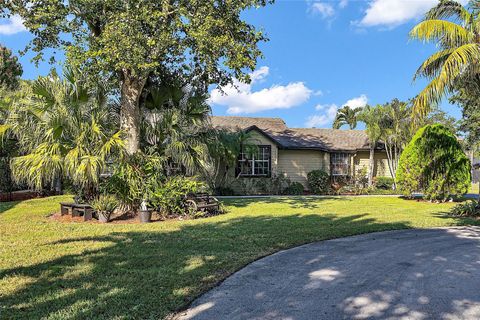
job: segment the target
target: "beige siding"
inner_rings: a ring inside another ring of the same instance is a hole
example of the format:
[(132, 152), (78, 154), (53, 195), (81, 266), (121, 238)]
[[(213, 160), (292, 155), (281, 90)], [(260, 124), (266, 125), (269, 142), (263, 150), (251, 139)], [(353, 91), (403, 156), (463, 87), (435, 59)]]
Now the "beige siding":
[[(374, 172), (374, 176), (382, 176), (391, 177), (390, 171), (388, 167), (387, 157), (385, 151), (375, 151), (374, 159), (375, 161)], [(358, 151), (354, 159), (355, 168), (355, 172), (363, 167), (368, 167), (369, 163), (369, 151)]]
[(307, 173), (313, 170), (322, 169), (329, 173), (329, 154), (320, 151), (298, 150), (278, 150), (278, 174), (283, 173), (293, 182), (300, 182), (307, 188)]

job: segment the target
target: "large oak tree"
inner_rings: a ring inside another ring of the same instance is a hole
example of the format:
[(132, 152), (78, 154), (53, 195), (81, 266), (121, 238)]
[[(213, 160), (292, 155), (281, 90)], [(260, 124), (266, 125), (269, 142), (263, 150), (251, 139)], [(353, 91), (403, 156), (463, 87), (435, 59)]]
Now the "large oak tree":
[(139, 150), (140, 118), (139, 100), (148, 77), (155, 73), (165, 72), (187, 74), (197, 81), (201, 80), (204, 85), (215, 84), (223, 85), (232, 81), (233, 77), (248, 82), (248, 71), (255, 68), (257, 58), (262, 55), (257, 43), (266, 40), (264, 34), (253, 26), (242, 20), (241, 13), (246, 9), (263, 6), (272, 1), (266, 0), (65, 0), (9, 0), (7, 4), (8, 14), (19, 14), (24, 20), (24, 24), (34, 36), (28, 48), (37, 53), (35, 59), (39, 61), (44, 58), (48, 48), (65, 50), (70, 63), (93, 75), (101, 74), (114, 76), (118, 80), (121, 100), (121, 128), (126, 136), (127, 151), (132, 154)]

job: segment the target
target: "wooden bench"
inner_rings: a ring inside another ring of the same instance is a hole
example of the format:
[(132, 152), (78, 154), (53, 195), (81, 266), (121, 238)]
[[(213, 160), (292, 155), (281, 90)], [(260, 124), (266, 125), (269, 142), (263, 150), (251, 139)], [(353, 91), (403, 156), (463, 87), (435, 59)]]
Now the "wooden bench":
[(61, 216), (69, 214), (73, 217), (79, 216), (83, 216), (85, 222), (86, 221), (91, 220), (93, 216), (93, 209), (90, 205), (86, 204), (68, 203), (60, 203), (61, 207)]
[(217, 210), (217, 212), (220, 208), (220, 202), (214, 197), (206, 193), (201, 193), (197, 194), (188, 194), (186, 197), (186, 203), (189, 208), (196, 212), (201, 211), (206, 211)]

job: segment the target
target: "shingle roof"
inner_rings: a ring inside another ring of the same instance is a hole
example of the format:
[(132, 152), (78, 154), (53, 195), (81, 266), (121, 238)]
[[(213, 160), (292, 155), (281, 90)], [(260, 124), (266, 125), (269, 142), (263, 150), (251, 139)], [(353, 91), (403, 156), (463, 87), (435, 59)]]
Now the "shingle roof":
[(278, 118), (248, 117), (228, 116), (211, 116), (211, 122), (214, 127), (220, 127), (244, 130), (253, 126), (257, 126), (259, 128), (263, 130), (270, 130), (275, 131), (288, 129), (285, 123), (281, 118)]
[(369, 148), (369, 142), (367, 134), (364, 130), (347, 130), (329, 129), (307, 128), (293, 128), (277, 133), (274, 136), (277, 141), (285, 148), (310, 148), (341, 151), (339, 150), (351, 151)]
[(211, 120), (213, 127), (236, 128), (244, 130), (255, 126), (268, 136), (282, 148), (289, 149), (314, 149), (330, 151), (349, 151), (364, 150), (369, 148), (369, 140), (365, 130), (348, 130), (330, 129), (308, 128), (288, 128), (283, 120), (279, 118), (267, 118), (216, 116), (212, 116)]

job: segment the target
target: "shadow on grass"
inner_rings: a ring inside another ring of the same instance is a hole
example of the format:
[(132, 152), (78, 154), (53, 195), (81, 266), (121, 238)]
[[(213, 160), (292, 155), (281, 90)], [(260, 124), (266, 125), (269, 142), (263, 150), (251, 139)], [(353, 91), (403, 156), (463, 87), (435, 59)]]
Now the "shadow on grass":
[(0, 202), (0, 215), (5, 212), (11, 209), (16, 206), (19, 202), (17, 201), (13, 201), (15, 202)]
[[(172, 231), (152, 230), (125, 232), (113, 228), (111, 234), (105, 236), (63, 239), (38, 248), (39, 252), (65, 252), (61, 257), (29, 266), (0, 270), (0, 279), (13, 284), (14, 288), (0, 292), (0, 318), (11, 319), (37, 319), (41, 318), (82, 319), (141, 318), (158, 319), (184, 307), (196, 297), (251, 261), (280, 250), (309, 242), (370, 232), (410, 228), (408, 222), (379, 223), (363, 214), (343, 217), (330, 214), (320, 215), (293, 215), (278, 217), (269, 216), (245, 217), (223, 221), (206, 221), (200, 224), (184, 223), (179, 229)], [(71, 248), (72, 244), (85, 248), (81, 254), (68, 254), (63, 245)], [(239, 202), (248, 202), (248, 199), (235, 199), (235, 206)]]
[(322, 202), (329, 201), (351, 201), (350, 197), (338, 196), (326, 196), (322, 197), (308, 196), (274, 196), (270, 197), (234, 198), (224, 198), (220, 200), (227, 205), (231, 205), (237, 207), (246, 207), (252, 204), (278, 204), (287, 205), (291, 208), (314, 209), (322, 207)]
[(453, 220), (456, 222), (452, 225), (459, 226), (480, 226), (480, 217), (468, 216), (455, 216), (450, 213), (452, 212), (446, 211), (440, 211), (442, 212), (433, 213), (432, 215), (437, 218)]

